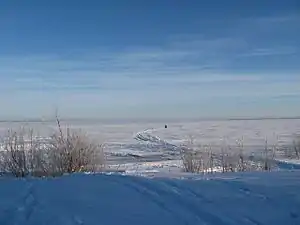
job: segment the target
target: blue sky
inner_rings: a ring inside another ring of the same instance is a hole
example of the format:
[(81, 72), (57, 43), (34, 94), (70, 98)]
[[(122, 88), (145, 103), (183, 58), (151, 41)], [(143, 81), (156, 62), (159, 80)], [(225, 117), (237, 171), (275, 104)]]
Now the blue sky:
[(164, 1), (160, 0), (144, 1), (133, 0), (123, 1), (101, 1), (57, 0), (47, 1), (29, 0), (25, 1), (1, 0), (0, 5), (0, 97), (1, 106), (0, 119), (46, 118), (53, 117), (57, 108), (62, 117), (79, 118), (193, 118), (220, 117), (295, 116), (300, 116), (300, 3), (296, 0), (282, 0), (225, 1), (221, 0), (201, 1)]

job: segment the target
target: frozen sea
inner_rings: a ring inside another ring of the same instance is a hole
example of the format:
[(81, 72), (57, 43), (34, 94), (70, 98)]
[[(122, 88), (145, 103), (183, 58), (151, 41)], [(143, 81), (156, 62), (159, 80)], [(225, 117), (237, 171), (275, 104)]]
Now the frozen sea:
[[(218, 151), (222, 145), (230, 146), (231, 151), (237, 151), (237, 140), (243, 140), (244, 150), (249, 154), (262, 153), (266, 139), (269, 145), (275, 145), (281, 148), (291, 145), (294, 138), (300, 134), (300, 119), (255, 119), (251, 120), (228, 120), (170, 121), (163, 121), (145, 122), (141, 121), (135, 122), (113, 122), (94, 120), (61, 121), (63, 128), (69, 127), (73, 129), (80, 129), (90, 135), (90, 137), (100, 143), (104, 143), (108, 164), (115, 165), (135, 163), (141, 162), (153, 165), (156, 162), (176, 164), (178, 159), (178, 153), (176, 156), (176, 148), (181, 145), (187, 143), (192, 138), (194, 141), (194, 146), (209, 145), (213, 150)], [(0, 133), (4, 134), (8, 128), (17, 129), (21, 127), (33, 128), (38, 135), (45, 137), (58, 130), (55, 122), (0, 122)], [(167, 123), (167, 128), (164, 127)]]
[[(234, 145), (236, 140), (242, 138), (249, 152), (258, 151), (263, 147), (266, 137), (270, 142), (277, 141), (281, 146), (290, 145), (295, 135), (299, 134), (300, 120), (238, 120), (234, 121), (210, 121), (176, 122), (168, 123), (168, 129), (164, 128), (165, 123), (107, 123), (96, 121), (85, 122), (73, 121), (63, 123), (64, 128), (66, 124), (72, 128), (84, 130), (100, 143), (106, 143), (105, 150), (108, 156), (110, 165), (128, 165), (126, 173), (84, 174), (78, 174), (68, 175), (56, 178), (31, 178), (17, 179), (0, 175), (0, 224), (6, 225), (17, 224), (31, 225), (46, 224), (52, 225), (115, 224), (160, 224), (164, 225), (203, 224), (219, 225), (258, 224), (262, 225), (273, 224), (300, 224), (299, 210), (300, 204), (299, 186), (299, 160), (286, 160), (282, 159), (282, 163), (288, 170), (264, 172), (193, 174), (173, 170), (180, 162), (173, 153), (178, 145), (185, 142), (191, 134), (197, 144), (209, 144), (216, 148), (225, 140), (229, 144)], [(22, 126), (34, 128), (42, 136), (47, 136), (56, 129), (54, 123), (7, 123), (1, 123), (1, 132), (5, 132), (9, 128), (18, 128)], [(170, 170), (159, 170), (165, 166)], [(291, 169), (292, 164), (298, 166)]]

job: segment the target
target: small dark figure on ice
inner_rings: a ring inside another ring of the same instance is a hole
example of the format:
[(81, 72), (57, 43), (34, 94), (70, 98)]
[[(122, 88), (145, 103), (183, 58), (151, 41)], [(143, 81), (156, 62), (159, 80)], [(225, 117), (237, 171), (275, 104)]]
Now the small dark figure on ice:
[(165, 128), (167, 128), (167, 125), (165, 125)]

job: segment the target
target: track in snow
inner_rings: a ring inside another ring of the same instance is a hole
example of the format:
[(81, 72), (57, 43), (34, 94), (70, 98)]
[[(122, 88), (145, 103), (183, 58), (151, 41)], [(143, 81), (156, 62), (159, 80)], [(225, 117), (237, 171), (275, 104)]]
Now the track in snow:
[(3, 225), (16, 225), (26, 223), (30, 220), (33, 213), (37, 205), (37, 202), (35, 196), (35, 189), (34, 185), (31, 181), (27, 180), (29, 181), (25, 181), (25, 185), (21, 188), (19, 192), (15, 192), (14, 194), (17, 195), (21, 193), (18, 198), (14, 201), (10, 202), (7, 208), (1, 210), (2, 212), (0, 218), (0, 224)]
[[(74, 175), (51, 179), (41, 179), (27, 182), (4, 179), (0, 179), (0, 200), (16, 199), (2, 206), (7, 208), (0, 208), (1, 215), (0, 225), (12, 225), (16, 224), (29, 225), (51, 224), (56, 225), (80, 225), (87, 224), (91, 225), (102, 224), (179, 225), (195, 224), (204, 225), (251, 225), (255, 224), (264, 225), (300, 224), (300, 196), (299, 192), (300, 180), (299, 181), (300, 171), (289, 172), (253, 173), (207, 176), (205, 180), (201, 177), (194, 176), (193, 180), (165, 179), (149, 179), (137, 177), (114, 175)], [(15, 199), (14, 192), (6, 192), (2, 190), (4, 186), (17, 190), (26, 190)]]

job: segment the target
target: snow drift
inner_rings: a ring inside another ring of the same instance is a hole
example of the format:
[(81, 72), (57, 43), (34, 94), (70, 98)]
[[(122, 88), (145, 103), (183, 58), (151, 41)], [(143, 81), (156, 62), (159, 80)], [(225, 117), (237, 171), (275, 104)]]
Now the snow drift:
[(194, 224), (219, 225), (238, 225), (257, 224), (264, 225), (300, 224), (300, 194), (299, 190), (300, 184), (300, 171), (290, 172), (283, 172), (230, 174), (205, 177), (193, 176), (192, 179), (146, 178), (130, 176), (97, 174), (91, 175), (77, 174), (58, 178), (38, 179), (17, 179), (0, 178), (0, 225), (7, 225), (20, 224), (25, 225), (39, 225), (44, 224), (63, 225), (90, 224), (88, 225), (109, 224), (169, 225)]

